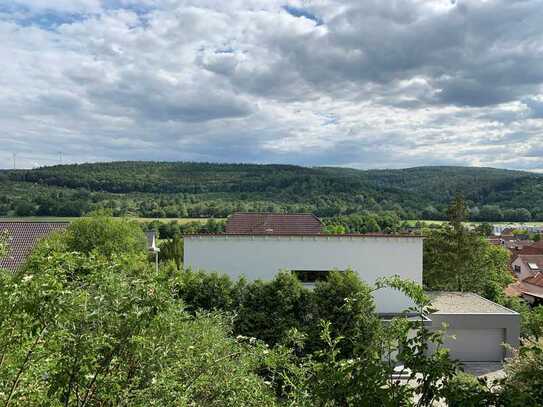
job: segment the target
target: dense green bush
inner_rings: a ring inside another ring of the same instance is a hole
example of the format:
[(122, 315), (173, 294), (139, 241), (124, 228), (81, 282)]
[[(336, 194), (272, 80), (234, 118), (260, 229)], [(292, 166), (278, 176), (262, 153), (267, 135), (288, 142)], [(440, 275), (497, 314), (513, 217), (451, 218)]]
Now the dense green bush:
[(241, 293), (244, 289), (245, 285), (245, 280), (240, 280), (234, 283), (228, 276), (216, 273), (208, 273), (201, 271), (196, 271), (186, 270), (179, 273), (175, 273), (173, 289), (175, 297), (181, 300), (187, 310), (193, 313), (204, 311), (214, 311), (218, 310), (232, 313), (236, 311), (239, 307)]
[(243, 290), (239, 307), (236, 311), (236, 332), (242, 335), (255, 337), (262, 340), (271, 345), (282, 342), (286, 337), (287, 332), (293, 328), (304, 330), (309, 318), (311, 318), (311, 293), (305, 289), (293, 274), (285, 271), (280, 273), (270, 282), (256, 281), (246, 285)]
[(445, 398), (449, 406), (468, 407), (488, 406), (493, 407), (537, 407), (543, 405), (543, 342), (525, 339), (519, 350), (515, 351), (514, 357), (508, 360), (505, 365), (506, 377), (489, 382), (489, 380), (462, 373), (455, 376), (449, 383), (445, 390)]
[(142, 224), (143, 230), (152, 230), (158, 233), (159, 239), (172, 239), (178, 236), (186, 234), (195, 234), (218, 233), (224, 232), (225, 225), (225, 221), (223, 220), (208, 219), (206, 222), (200, 221), (178, 222), (179, 221), (162, 222), (158, 220)]
[(450, 381), (445, 393), (445, 399), (449, 407), (474, 407), (491, 406), (496, 405), (498, 395), (492, 392), (485, 380), (478, 380), (478, 378), (470, 374), (463, 373), (459, 373)]
[(434, 230), (427, 234), (424, 243), (423, 266), (423, 282), (426, 287), (431, 290), (464, 291), (475, 292), (493, 301), (502, 301), (504, 296), (503, 292), (505, 287), (513, 281), (509, 268), (509, 252), (504, 248), (492, 245), (477, 232), (466, 227), (464, 223), (467, 215), (467, 209), (463, 200), (459, 197), (449, 206), (449, 222), (439, 229)]
[(503, 385), (503, 398), (520, 406), (539, 406), (543, 405), (543, 339), (536, 340), (530, 339), (525, 339), (519, 350), (515, 352), (514, 357), (506, 363), (505, 370), (507, 375)]
[[(440, 348), (440, 333), (431, 332), (424, 326), (423, 319), (409, 321), (401, 316), (387, 323), (353, 325), (348, 338), (331, 334), (333, 322), (321, 321), (321, 340), (324, 346), (308, 355), (299, 358), (293, 351), (283, 347), (279, 357), (269, 367), (279, 392), (291, 405), (302, 406), (429, 406), (444, 397), (447, 388), (458, 366), (448, 358), (448, 350)], [(428, 315), (429, 300), (416, 284), (394, 279), (378, 282), (379, 287), (391, 286), (412, 296), (421, 315)], [(304, 335), (294, 331), (290, 336), (297, 346), (303, 343)], [(437, 351), (429, 356), (427, 346), (428, 340), (437, 341)], [(349, 345), (350, 353), (346, 355), (343, 340), (361, 344), (357, 346)], [(368, 335), (367, 329), (374, 331)]]
[(126, 219), (115, 219), (101, 214), (92, 217), (84, 218), (72, 223), (66, 232), (64, 239), (67, 251), (77, 251), (86, 254), (96, 251), (108, 257), (114, 254), (141, 254), (146, 252), (147, 245), (145, 235), (137, 223)]
[[(137, 233), (132, 234), (132, 227), (123, 221), (107, 219), (77, 221), (64, 233), (42, 242), (19, 273), (0, 272), (0, 402), (5, 406), (177, 406), (276, 405), (275, 395), (258, 374), (267, 348), (261, 345), (237, 340), (231, 335), (231, 321), (222, 315), (208, 314), (194, 316), (186, 313), (172, 294), (171, 276), (155, 270), (148, 262), (144, 251), (136, 252), (139, 246)], [(84, 251), (75, 251), (75, 242), (79, 237)]]
[(8, 238), (9, 238), (6, 232), (7, 231), (0, 230), (0, 258), (2, 258), (7, 254), (8, 250)]
[[(495, 387), (463, 377), (455, 377), (458, 365), (449, 359), (447, 350), (441, 348), (441, 332), (429, 332), (422, 320), (430, 311), (430, 302), (419, 285), (396, 278), (382, 279), (372, 288), (361, 282), (354, 272), (336, 272), (312, 290), (303, 287), (292, 273), (283, 272), (270, 282), (233, 282), (225, 276), (188, 271), (180, 272), (170, 264), (156, 271), (139, 245), (138, 225), (102, 217), (75, 222), (69, 229), (41, 242), (19, 273), (0, 272), (0, 403), (6, 406), (229, 406), (426, 406), (447, 398), (451, 405), (537, 406), (542, 403), (543, 353), (541, 342), (526, 342), (518, 354), (507, 366), (508, 378)], [(383, 287), (397, 288), (414, 300), (413, 310), (422, 318), (409, 320), (401, 316), (385, 323), (376, 316), (372, 291)], [(428, 354), (429, 341), (436, 343), (438, 351)]]
[[(271, 345), (283, 342), (291, 329), (296, 329), (308, 337), (305, 345), (310, 352), (322, 346), (320, 321), (324, 320), (333, 322), (331, 335), (335, 337), (340, 336), (347, 337), (340, 346), (348, 353), (353, 346), (360, 346), (370, 340), (378, 321), (375, 310), (371, 289), (358, 278), (357, 274), (351, 271), (345, 272), (332, 272), (327, 281), (318, 282), (314, 290), (306, 289), (292, 273), (285, 271), (278, 273), (273, 280), (248, 282), (243, 279), (234, 282), (226, 275), (186, 270), (176, 277), (175, 293), (183, 302), (190, 312), (218, 310), (226, 311), (235, 315), (235, 332), (241, 335), (258, 338)], [(368, 338), (357, 337), (355, 342), (351, 334), (356, 329), (367, 334)]]
[(163, 242), (159, 244), (160, 253), (159, 258), (161, 262), (166, 262), (171, 261), (175, 263), (177, 269), (180, 270), (182, 266), (183, 262), (184, 254), (184, 242), (180, 235), (176, 235), (171, 239)]
[[(316, 316), (315, 321), (332, 321), (331, 332), (332, 337), (343, 337), (340, 348), (345, 354), (349, 354), (357, 347), (364, 347), (373, 340), (373, 336), (379, 323), (376, 312), (371, 288), (360, 280), (356, 272), (350, 271), (342, 272), (337, 271), (330, 273), (326, 281), (318, 281), (312, 295), (315, 306)], [(314, 335), (313, 339), (317, 339), (320, 335)], [(316, 325), (313, 320), (313, 327)]]

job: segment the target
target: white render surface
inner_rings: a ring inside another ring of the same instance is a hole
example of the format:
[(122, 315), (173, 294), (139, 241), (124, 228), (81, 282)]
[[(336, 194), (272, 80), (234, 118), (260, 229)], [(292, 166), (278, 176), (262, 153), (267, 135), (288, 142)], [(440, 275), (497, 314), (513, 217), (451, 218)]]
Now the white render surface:
[[(234, 235), (198, 235), (184, 237), (184, 253), (185, 267), (195, 270), (215, 271), (229, 275), (233, 279), (243, 276), (250, 280), (271, 280), (279, 270), (342, 270), (351, 269), (357, 272), (361, 279), (372, 285), (379, 277), (398, 275), (403, 278), (422, 284), (422, 238), (415, 237), (335, 236), (256, 236)], [(411, 301), (400, 292), (390, 289), (382, 289), (374, 293), (378, 313), (397, 313), (412, 305)]]
[[(496, 328), (492, 329), (447, 329), (442, 347), (449, 348), (451, 358), (459, 360), (463, 362), (495, 362), (503, 360), (505, 353), (505, 349), (503, 345), (505, 341), (505, 334), (504, 329)], [(432, 351), (435, 347), (432, 343), (429, 347)]]
[(519, 266), (520, 268), (520, 273), (516, 273), (518, 279), (521, 281), (533, 275), (534, 275), (537, 270), (530, 270), (530, 269), (527, 265), (525, 259), (529, 259), (534, 256), (526, 255), (522, 255), (524, 256), (517, 256), (517, 258), (512, 262), (511, 266), (513, 270), (515, 270), (515, 266)]

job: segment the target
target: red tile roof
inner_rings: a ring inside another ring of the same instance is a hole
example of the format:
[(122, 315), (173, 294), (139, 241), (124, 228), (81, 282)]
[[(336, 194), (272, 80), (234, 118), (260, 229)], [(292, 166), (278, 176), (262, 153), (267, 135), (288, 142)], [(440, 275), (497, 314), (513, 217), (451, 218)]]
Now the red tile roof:
[(512, 283), (506, 287), (504, 291), (507, 296), (512, 297), (516, 297), (520, 296), (525, 288), (522, 284), (521, 282), (517, 281), (513, 283)]
[(543, 287), (543, 273), (539, 272), (538, 273), (534, 275), (523, 280), (524, 282), (541, 287)]
[(69, 223), (63, 223), (57, 222), (53, 223), (39, 222), (0, 222), (0, 232), (7, 231), (9, 251), (7, 257), (0, 259), (0, 268), (4, 268), (11, 271), (16, 271), (18, 267), (22, 265), (37, 243), (43, 238), (53, 232), (66, 229)]
[(516, 252), (516, 254), (523, 255), (543, 255), (543, 240), (541, 240), (529, 245), (525, 246), (521, 249)]
[(250, 234), (273, 235), (310, 235), (322, 233), (322, 224), (320, 220), (312, 214), (286, 214), (264, 213), (235, 213), (229, 217), (225, 227), (225, 234)]

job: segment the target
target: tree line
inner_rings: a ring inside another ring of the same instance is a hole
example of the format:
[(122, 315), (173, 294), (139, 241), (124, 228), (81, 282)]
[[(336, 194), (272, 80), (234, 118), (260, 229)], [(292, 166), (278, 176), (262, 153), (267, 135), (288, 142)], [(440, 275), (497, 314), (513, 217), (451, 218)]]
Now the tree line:
[(470, 219), (478, 221), (518, 221), (543, 220), (543, 177), (532, 173), (485, 168), (441, 167), (424, 167), (399, 170), (378, 170), (364, 171), (341, 168), (307, 167), (276, 165), (146, 162), (115, 162), (108, 163), (52, 166), (30, 170), (0, 171), (0, 216), (80, 216), (95, 210), (107, 208), (116, 216), (165, 217), (204, 217), (223, 218), (236, 211), (285, 212), (311, 212), (322, 218), (368, 212), (394, 211), (401, 219), (420, 219), (445, 220), (448, 202), (459, 192), (466, 198)]

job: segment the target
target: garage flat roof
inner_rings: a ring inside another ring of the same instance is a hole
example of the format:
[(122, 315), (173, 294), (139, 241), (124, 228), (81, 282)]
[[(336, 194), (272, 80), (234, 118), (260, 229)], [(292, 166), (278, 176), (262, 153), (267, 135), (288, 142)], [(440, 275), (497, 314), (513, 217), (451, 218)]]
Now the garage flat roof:
[(509, 309), (484, 298), (474, 293), (464, 292), (431, 291), (426, 293), (432, 300), (433, 307), (438, 310), (435, 314), (516, 314), (516, 312)]

